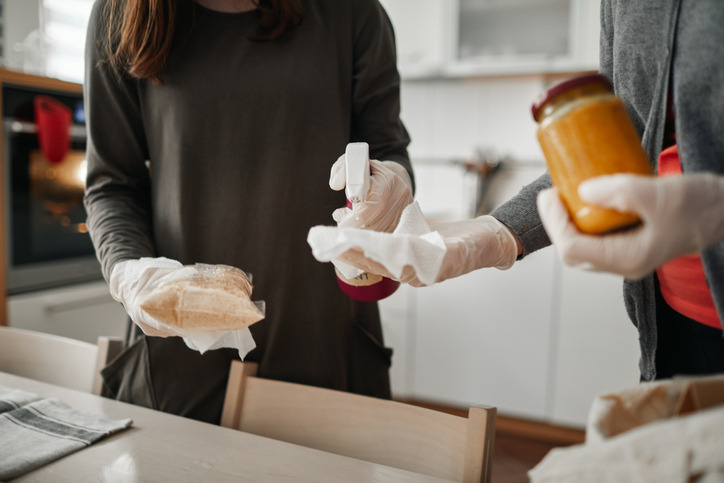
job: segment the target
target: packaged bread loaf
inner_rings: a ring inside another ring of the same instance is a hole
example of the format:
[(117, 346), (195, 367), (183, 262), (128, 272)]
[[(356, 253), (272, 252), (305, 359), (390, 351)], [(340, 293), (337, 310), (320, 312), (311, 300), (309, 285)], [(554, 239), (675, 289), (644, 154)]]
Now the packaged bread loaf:
[(252, 303), (251, 296), (253, 287), (245, 272), (235, 267), (220, 265), (197, 264), (185, 268), (172, 278), (163, 282), (140, 304), (140, 308), (160, 323), (170, 327), (188, 330), (235, 330), (244, 328), (264, 318), (263, 303)]

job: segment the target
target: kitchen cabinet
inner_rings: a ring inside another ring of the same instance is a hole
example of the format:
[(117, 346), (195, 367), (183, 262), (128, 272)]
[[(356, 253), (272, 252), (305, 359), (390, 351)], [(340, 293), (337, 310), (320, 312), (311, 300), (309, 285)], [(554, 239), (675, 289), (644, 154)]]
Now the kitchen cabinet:
[(619, 391), (627, 387), (635, 386), (639, 381), (638, 361), (640, 356), (637, 330), (626, 314), (623, 299), (622, 277), (609, 274), (589, 272), (566, 266), (557, 261), (558, 279), (557, 307), (553, 321), (556, 336), (551, 347), (552, 361), (550, 404), (546, 417), (560, 424), (581, 426), (585, 423), (589, 409), (595, 396)]
[(44, 332), (96, 343), (99, 336), (125, 337), (128, 317), (122, 305), (111, 298), (106, 281), (98, 281), (9, 296), (7, 300), (7, 314), (9, 326)]
[(457, 77), (578, 72), (598, 69), (599, 2), (592, 0), (382, 0), (395, 29), (398, 46), (398, 66), (403, 79), (415, 79), (435, 77)]
[(531, 255), (507, 271), (484, 269), (425, 288), (408, 287), (380, 303), (386, 342), (394, 348), (392, 375), (393, 392), (395, 396), (460, 407), (481, 404), (496, 405), (500, 414), (584, 428), (591, 403), (597, 395), (621, 390), (638, 382), (638, 336), (623, 307), (621, 278), (613, 275), (588, 272), (562, 265), (553, 248), (546, 248)]
[(395, 293), (379, 302), (380, 315), (382, 323), (385, 346), (393, 349), (390, 378), (394, 398), (408, 398), (414, 393), (414, 386), (413, 376), (415, 371), (414, 367), (415, 321), (415, 313), (416, 288), (402, 284)]
[(379, 0), (388, 14), (395, 30), (398, 66), (402, 76), (408, 78), (421, 78), (434, 77), (440, 75), (448, 54), (448, 37), (451, 0)]
[(457, 406), (484, 404), (496, 406), (501, 413), (522, 417), (541, 418), (546, 412), (546, 390), (549, 378), (551, 319), (554, 290), (553, 257), (551, 251), (540, 251), (510, 270), (485, 269), (418, 290), (416, 301), (414, 360), (414, 393), (416, 398)]

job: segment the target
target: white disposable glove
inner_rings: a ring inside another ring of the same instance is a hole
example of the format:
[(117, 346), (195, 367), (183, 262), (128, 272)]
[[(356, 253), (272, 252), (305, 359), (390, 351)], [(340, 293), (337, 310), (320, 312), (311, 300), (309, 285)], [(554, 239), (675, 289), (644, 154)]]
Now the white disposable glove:
[[(354, 204), (354, 210), (345, 207), (333, 211), (333, 217), (339, 227), (354, 228), (361, 228), (383, 232), (392, 232), (398, 224), (403, 210), (413, 201), (412, 184), (410, 177), (405, 168), (398, 163), (391, 161), (370, 160), (371, 173), (370, 188), (364, 201)], [(346, 183), (345, 160), (344, 154), (331, 167), (329, 186), (334, 190), (339, 191), (345, 188)]]
[[(513, 265), (519, 252), (517, 239), (510, 229), (492, 216), (487, 215), (468, 220), (435, 224), (430, 227), (432, 231), (438, 232), (443, 238), (446, 250), (442, 263), (435, 282), (439, 282), (466, 274), (478, 269), (492, 267), (505, 270)], [(381, 264), (364, 256), (362, 250), (352, 249), (340, 255), (339, 260), (365, 271), (392, 278), (416, 287), (424, 286), (410, 266), (404, 268), (401, 277), (395, 277)]]
[(140, 308), (141, 302), (164, 280), (181, 270), (188, 270), (179, 261), (163, 258), (141, 258), (117, 263), (113, 268), (109, 281), (110, 293), (115, 300), (121, 302), (134, 323), (139, 326), (146, 335), (150, 336), (167, 337), (177, 335), (173, 330), (156, 321)]
[(605, 207), (638, 214), (643, 223), (635, 228), (600, 236), (584, 235), (573, 224), (555, 189), (545, 190), (538, 195), (538, 209), (546, 231), (564, 263), (590, 270), (616, 273), (630, 279), (640, 279), (668, 261), (682, 255), (699, 252), (708, 247), (724, 240), (724, 177), (709, 172), (659, 178), (623, 174), (603, 176), (588, 180), (579, 186), (579, 194), (583, 200)]

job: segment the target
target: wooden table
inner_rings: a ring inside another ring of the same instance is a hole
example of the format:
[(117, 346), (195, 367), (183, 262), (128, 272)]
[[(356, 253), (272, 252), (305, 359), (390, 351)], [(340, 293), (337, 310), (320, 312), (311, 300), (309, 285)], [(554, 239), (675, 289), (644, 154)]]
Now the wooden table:
[(320, 482), (429, 482), (442, 480), (402, 470), (270, 439), (137, 406), (37, 381), (0, 372), (0, 385), (30, 392), (46, 397), (55, 397), (76, 409), (93, 413), (113, 419), (131, 418), (134, 422), (132, 427), (33, 471), (13, 481), (30, 482), (203, 482), (277, 482), (297, 481)]

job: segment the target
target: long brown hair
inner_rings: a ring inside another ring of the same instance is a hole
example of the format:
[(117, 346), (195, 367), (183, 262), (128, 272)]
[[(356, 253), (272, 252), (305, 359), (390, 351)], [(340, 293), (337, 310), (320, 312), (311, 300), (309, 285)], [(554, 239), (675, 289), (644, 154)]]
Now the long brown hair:
[[(106, 57), (113, 67), (120, 71), (124, 70), (134, 77), (149, 79), (158, 84), (162, 84), (162, 74), (173, 48), (181, 42), (191, 29), (194, 17), (194, 0), (109, 0), (105, 13), (106, 37), (103, 42)], [(258, 41), (266, 41), (276, 39), (301, 22), (302, 10), (301, 0), (253, 0), (257, 7), (258, 20), (262, 33), (250, 39)]]

